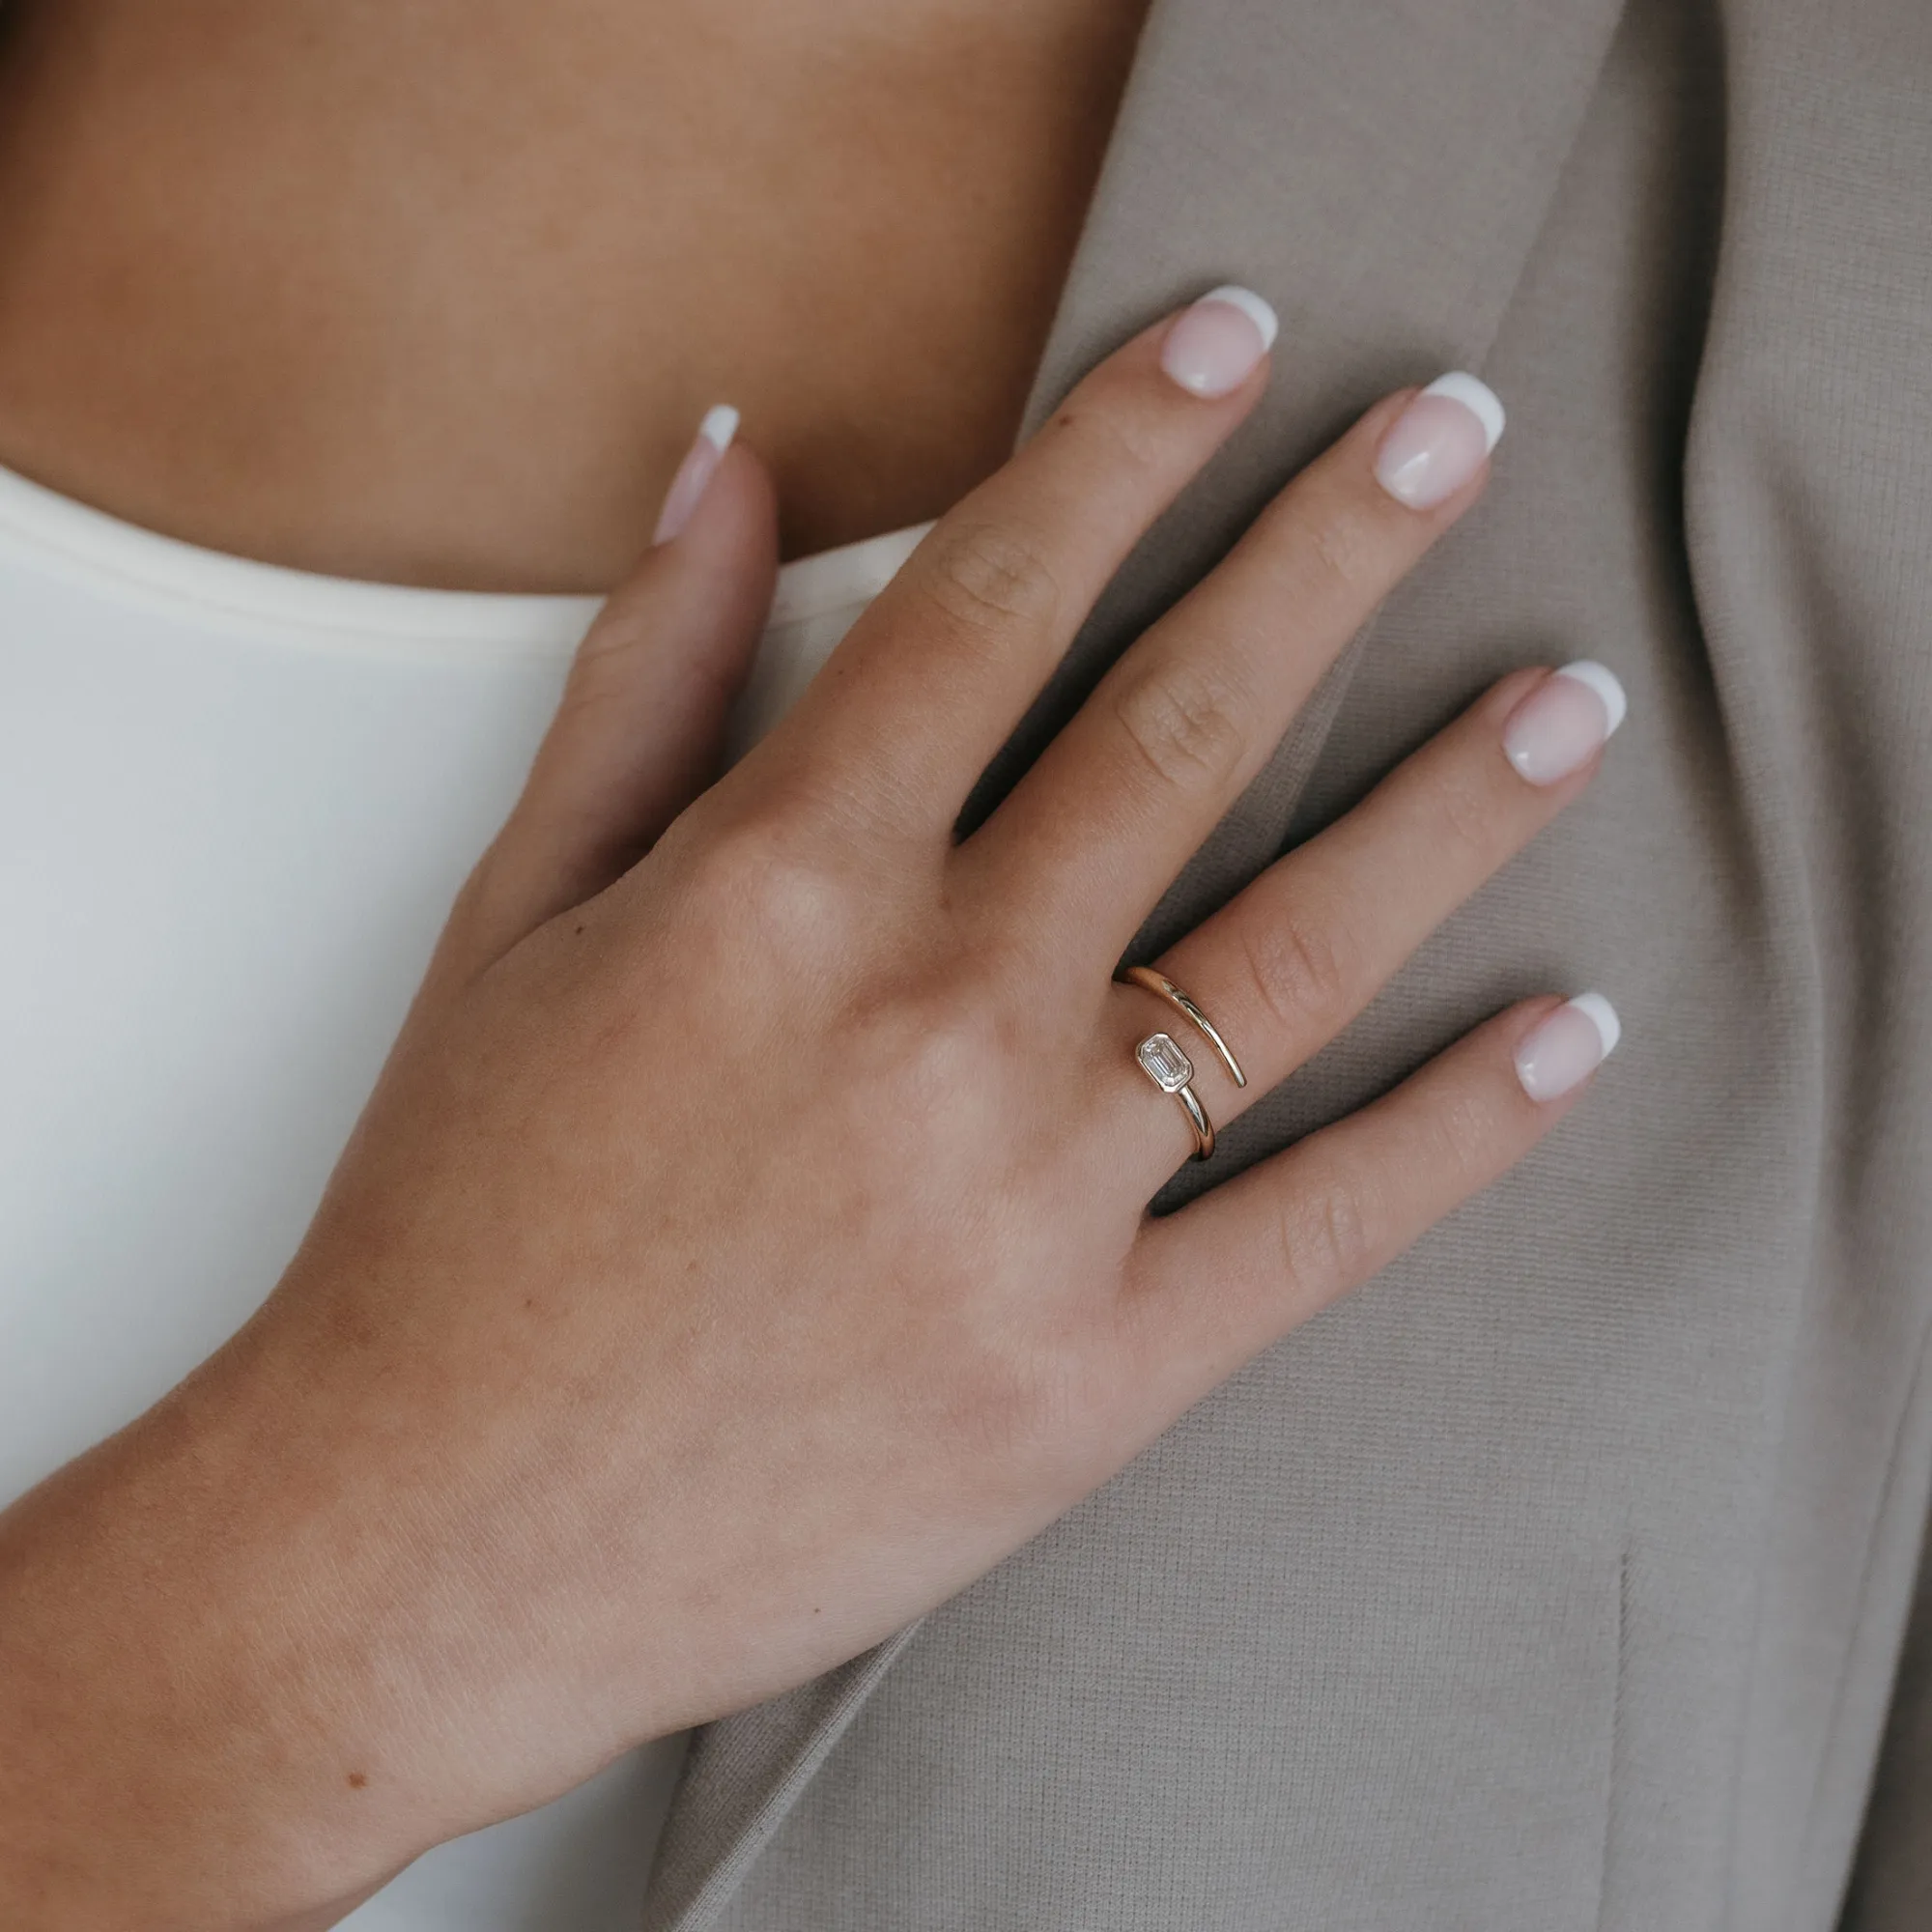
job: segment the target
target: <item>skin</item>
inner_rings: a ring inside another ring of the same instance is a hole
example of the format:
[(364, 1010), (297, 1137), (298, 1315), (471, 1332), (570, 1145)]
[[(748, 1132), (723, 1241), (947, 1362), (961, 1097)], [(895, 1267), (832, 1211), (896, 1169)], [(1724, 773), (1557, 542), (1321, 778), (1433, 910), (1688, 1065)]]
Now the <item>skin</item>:
[(778, 480), (782, 553), (796, 555), (937, 516), (1007, 458), (1125, 77), (1145, 0), (7, 0), (0, 7), (0, 463), (134, 522), (216, 549), (340, 575), (476, 589), (606, 589), (630, 568), (697, 417), (715, 401), (739, 405)]
[[(1482, 490), (1417, 513), (1376, 485), (1374, 451), (1407, 396), (1389, 398), (1289, 487), (1220, 567), (1136, 645), (1009, 800), (962, 843), (957, 809), (1130, 546), (1255, 404), (1265, 368), (1223, 400), (1189, 397), (1159, 370), (1157, 327), (1099, 367), (1034, 440), (941, 524), (780, 728), (718, 784), (698, 789), (769, 594), (777, 551), (770, 473), (734, 448), (682, 536), (646, 558), (587, 639), (521, 803), (463, 891), (415, 1006), (294, 1264), (257, 1319), (176, 1394), (0, 1519), (0, 1921), (94, 1932), (322, 1926), (428, 1845), (550, 1799), (636, 1743), (741, 1708), (852, 1656), (958, 1590), (1102, 1482), (1236, 1368), (1346, 1293), (1526, 1151), (1575, 1102), (1529, 1100), (1511, 1056), (1554, 998), (1500, 1013), (1378, 1102), (1159, 1221), (1145, 1203), (1192, 1146), (1182, 1116), (1134, 1067), (1130, 1049), (1167, 1011), (1109, 977), (1128, 938), (1363, 619)], [(1527, 669), (1492, 691), (1335, 826), (1282, 861), (1161, 961), (1213, 1013), (1251, 1069), (1245, 1096), (1208, 1063), (1197, 1085), (1221, 1122), (1331, 1040), (1431, 929), (1588, 783), (1526, 784), (1501, 752), (1504, 723), (1548, 673)]]

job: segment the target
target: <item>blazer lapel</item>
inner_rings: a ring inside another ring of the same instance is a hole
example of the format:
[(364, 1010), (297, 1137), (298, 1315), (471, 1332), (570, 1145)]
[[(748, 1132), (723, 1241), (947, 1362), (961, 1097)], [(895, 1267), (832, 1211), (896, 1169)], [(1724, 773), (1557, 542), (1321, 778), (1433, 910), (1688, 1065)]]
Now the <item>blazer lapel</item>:
[[(1166, 308), (1225, 280), (1253, 284), (1274, 301), (1284, 320), (1271, 393), (1214, 467), (1148, 537), (1076, 640), (1061, 669), (978, 790), (969, 818), (989, 810), (1122, 649), (1225, 551), (1274, 491), (1380, 392), (1451, 367), (1481, 367), (1543, 218), (1622, 9), (1622, 0), (1155, 0), (1026, 415), (1028, 434), (1093, 362)], [(825, 1678), (697, 1734), (660, 1849), (646, 1932), (700, 1932), (716, 1923), (734, 1889), (894, 1661), (916, 1636), (917, 1625)], [(1359, 639), (1238, 805), (1195, 859), (1141, 937), (1154, 951), (1231, 895), (1272, 859), (1346, 689)]]

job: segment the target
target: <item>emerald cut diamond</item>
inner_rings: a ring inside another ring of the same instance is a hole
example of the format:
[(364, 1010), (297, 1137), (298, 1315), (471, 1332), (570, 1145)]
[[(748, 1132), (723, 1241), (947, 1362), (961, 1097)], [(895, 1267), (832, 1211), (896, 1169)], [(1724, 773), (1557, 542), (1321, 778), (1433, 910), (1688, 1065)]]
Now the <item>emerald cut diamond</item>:
[(1160, 1031), (1142, 1040), (1136, 1050), (1139, 1065), (1165, 1094), (1177, 1094), (1194, 1078), (1194, 1067), (1185, 1054), (1169, 1035)]

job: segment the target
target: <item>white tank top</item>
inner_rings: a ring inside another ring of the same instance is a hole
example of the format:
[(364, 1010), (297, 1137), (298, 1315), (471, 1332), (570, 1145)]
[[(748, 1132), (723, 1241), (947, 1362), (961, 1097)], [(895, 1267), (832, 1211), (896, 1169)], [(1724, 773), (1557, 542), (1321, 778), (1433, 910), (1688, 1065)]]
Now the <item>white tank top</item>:
[[(272, 1287), (297, 1244), (415, 988), (455, 890), (513, 803), (596, 600), (445, 593), (328, 580), (200, 551), (122, 524), (0, 470), (0, 1500), (12, 1497), (145, 1407), (236, 1329)], [(362, 1932), (631, 1932), (677, 1752), (668, 1745), (636, 1754), (557, 1804), (435, 1851), (345, 1922)], [(743, 746), (776, 720), (923, 532), (912, 528), (786, 565), (734, 738)]]

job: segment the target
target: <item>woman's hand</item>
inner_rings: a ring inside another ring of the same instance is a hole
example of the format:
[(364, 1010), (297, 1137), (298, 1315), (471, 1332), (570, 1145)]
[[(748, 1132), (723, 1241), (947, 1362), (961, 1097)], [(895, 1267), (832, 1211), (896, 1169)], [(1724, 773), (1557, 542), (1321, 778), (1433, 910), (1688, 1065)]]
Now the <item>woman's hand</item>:
[(1230, 557), (1134, 647), (986, 824), (956, 841), (960, 806), (1136, 538), (1247, 412), (1263, 386), (1264, 341), (1242, 306), (1211, 301), (1135, 339), (1094, 372), (1016, 459), (941, 522), (778, 731), (687, 809), (760, 617), (773, 567), (769, 493), (753, 460), (734, 449), (681, 536), (653, 554), (588, 639), (523, 801), (461, 895), (422, 992), (296, 1262), (259, 1317), (183, 1390), (18, 1507), (0, 1541), (8, 1711), (33, 1729), (0, 1816), (34, 1816), (38, 1849), (11, 1842), (36, 1926), (312, 1923), (434, 1842), (554, 1796), (631, 1745), (742, 1707), (850, 1657), (960, 1589), (1105, 1479), (1238, 1365), (1371, 1274), (1550, 1128), (1606, 1045), (1605, 1009), (1537, 1000), (1492, 1020), (1380, 1101), (1159, 1221), (1145, 1204), (1196, 1143), (1186, 1113), (1135, 1064), (1136, 1042), (1162, 1030), (1187, 1050), (1206, 1112), (1222, 1124), (1337, 1035), (1430, 930), (1586, 784), (1616, 702), (1607, 674), (1517, 673), (1157, 963), (1210, 1015), (1247, 1068), (1241, 1091), (1184, 1019), (1113, 969), (1171, 878), (1244, 787), (1343, 643), (1480, 490), (1491, 437), (1453, 393), (1390, 397), (1288, 488)]

